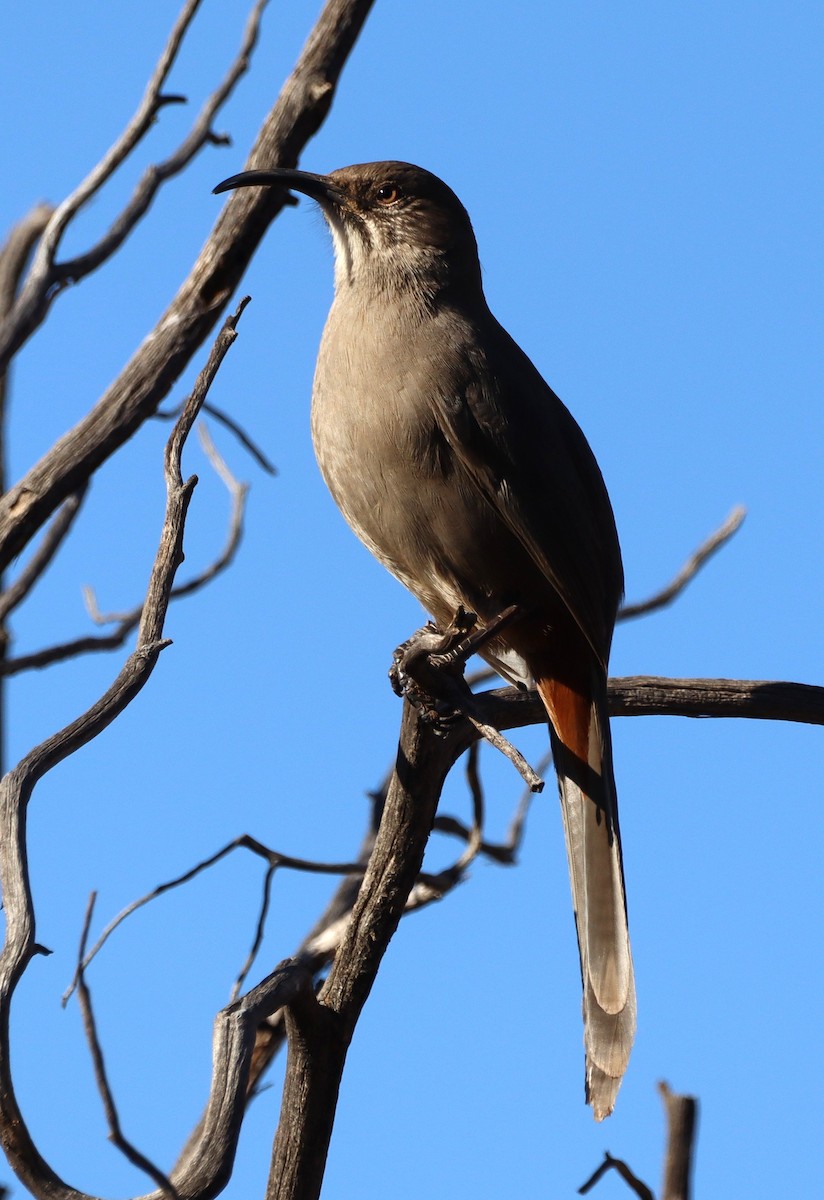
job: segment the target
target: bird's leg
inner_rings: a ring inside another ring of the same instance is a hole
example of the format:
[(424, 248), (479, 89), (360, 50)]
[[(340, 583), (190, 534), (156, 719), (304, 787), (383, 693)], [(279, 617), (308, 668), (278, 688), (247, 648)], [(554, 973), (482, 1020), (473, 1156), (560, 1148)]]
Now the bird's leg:
[(430, 622), (395, 650), (389, 674), (393, 688), (399, 696), (406, 697), (433, 721), (449, 723), (461, 714), (470, 715), (473, 707), (472, 694), (464, 678), (464, 670), (467, 660), (504, 629), (522, 610), (513, 604), (479, 628), (476, 614), (459, 607), (447, 629), (442, 631)]
[(522, 608), (513, 605), (504, 610), (484, 626), (477, 628), (477, 616), (459, 607), (448, 628), (442, 633), (431, 621), (395, 650), (389, 676), (397, 694), (410, 700), (425, 719), (445, 732), (458, 720), (467, 719), (477, 730), (479, 734), (512, 762), (532, 791), (541, 791), (544, 783), (515, 747), (496, 730), (483, 721), (474, 696), (464, 678), (466, 660), (502, 631), (510, 622), (523, 613)]
[[(433, 655), (432, 666), (443, 667), (450, 667), (457, 663), (464, 667), (469, 658), (502, 632), (515, 618), (523, 614), (524, 610), (519, 605), (510, 605), (481, 627), (476, 627), (477, 619), (475, 614), (468, 614), (460, 607), (447, 633), (462, 629), (469, 636)], [(472, 623), (461, 627), (460, 622), (461, 617), (472, 617)]]
[(431, 622), (417, 631), (395, 650), (389, 675), (392, 686), (397, 695), (409, 699), (427, 719), (435, 723), (450, 723), (463, 712), (466, 696), (470, 694), (463, 678), (463, 670), (466, 657), (459, 652), (467, 640), (467, 635), (477, 624), (477, 616), (460, 607), (446, 630), (441, 631)]

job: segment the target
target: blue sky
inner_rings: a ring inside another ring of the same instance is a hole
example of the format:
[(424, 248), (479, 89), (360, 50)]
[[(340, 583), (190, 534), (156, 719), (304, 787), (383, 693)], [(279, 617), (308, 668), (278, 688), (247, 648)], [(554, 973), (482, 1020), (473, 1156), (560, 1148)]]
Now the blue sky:
[[(737, 502), (749, 509), (743, 529), (670, 610), (617, 630), (612, 673), (822, 681), (822, 385), (821, 112), (822, 9), (810, 3), (490, 3), (480, 6), (378, 0), (326, 123), (301, 160), (312, 171), (383, 157), (416, 161), (448, 179), (473, 214), (491, 306), (579, 419), (605, 471), (622, 537), (629, 600), (657, 590)], [(647, 718), (613, 722), (639, 1004), (639, 1037), (614, 1117), (597, 1127), (584, 1107), (577, 957), (554, 785), (536, 802), (517, 869), (479, 863), (459, 891), (401, 926), (350, 1050), (325, 1188), (327, 1196), (570, 1196), (609, 1149), (657, 1188), (664, 1132), (656, 1079), (701, 1098), (695, 1195), (815, 1194), (820, 1136), (815, 1090), (824, 1065), (816, 1017), (824, 980), (820, 951), (822, 809), (819, 729), (775, 723)], [(39, 785), (30, 814), (39, 939), (55, 952), (33, 964), (17, 996), (14, 1055), (24, 1113), (55, 1171), (76, 1187), (114, 1198), (149, 1188), (108, 1144), (75, 1006), (61, 1010), (89, 890), (98, 889), (98, 926), (132, 899), (246, 831), (293, 855), (340, 859), (353, 854), (366, 819), (365, 797), (391, 762), (400, 708), (384, 678), (393, 647), (422, 622), (419, 607), (357, 544), (327, 496), (311, 455), (307, 412), (316, 347), (332, 291), (331, 252), (320, 216), (305, 202), (276, 222), (244, 281), (253, 298), (211, 395), (252, 433), (280, 468), (272, 481), (219, 429), (212, 430), (235, 473), (252, 484), (246, 536), (237, 565), (206, 592), (171, 609), (166, 650), (149, 685), (119, 722)], [(253, 68), (218, 121), (235, 145), (205, 150), (185, 176), (170, 183), (114, 264), (64, 295), (14, 367), (9, 454), (14, 479), (94, 403), (167, 304), (221, 208), (211, 186), (237, 169), (315, 17), (315, 4), (270, 7)], [(162, 1166), (170, 1166), (206, 1095), (212, 1014), (223, 1005), (251, 938), (261, 880), (259, 863), (239, 856), (133, 918), (89, 973), (125, 1133)], [(39, 199), (61, 200), (105, 151), (136, 106), (177, 10), (168, 0), (67, 6), (35, 1), (8, 9), (0, 52), (5, 178), (0, 200), (2, 231)], [(142, 596), (163, 516), (162, 445), (168, 427), (151, 423), (95, 481), (77, 533), (13, 628), (20, 652), (87, 631), (80, 586), (94, 586), (101, 609), (128, 608)], [(114, 653), (20, 678), (11, 685), (10, 750), (16, 757), (88, 706), (111, 681), (124, 656)], [(241, 37), (245, 4), (206, 2), (170, 83), (197, 103), (212, 88)], [(168, 107), (136, 159), (73, 227), (67, 249), (81, 249), (105, 228), (142, 168), (176, 145), (193, 110)], [(260, 973), (290, 952), (326, 900), (328, 881), (278, 876)], [(182, 577), (212, 558), (223, 541), (227, 502), (193, 439), (184, 466), (202, 476), (192, 505)], [(279, 1097), (280, 1068), (248, 1117), (229, 1198), (262, 1195)], [(489, 834), (502, 834), (520, 792), (520, 780), (486, 754)], [(444, 799), (445, 811), (466, 811), (459, 780)], [(546, 737), (536, 729), (523, 742), (536, 760)], [(173, 393), (185, 396), (205, 351)], [(611, 1176), (596, 1195), (628, 1194)], [(454, 848), (432, 846), (433, 865)]]

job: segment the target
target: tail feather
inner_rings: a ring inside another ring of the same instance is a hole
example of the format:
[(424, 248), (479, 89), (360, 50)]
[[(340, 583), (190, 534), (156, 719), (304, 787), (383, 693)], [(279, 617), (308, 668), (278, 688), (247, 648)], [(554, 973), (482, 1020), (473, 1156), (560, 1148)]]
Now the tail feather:
[(553, 678), (537, 678), (537, 687), (548, 713), (560, 794), (581, 965), (587, 1098), (598, 1121), (611, 1113), (629, 1057), (636, 1026), (635, 986), (628, 931), (618, 818), (604, 682), (595, 680), (589, 696)]

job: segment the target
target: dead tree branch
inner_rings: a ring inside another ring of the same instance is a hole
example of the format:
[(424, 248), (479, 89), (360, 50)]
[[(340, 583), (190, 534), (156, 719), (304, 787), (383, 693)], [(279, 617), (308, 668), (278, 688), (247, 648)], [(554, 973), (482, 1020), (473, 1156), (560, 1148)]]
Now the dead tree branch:
[[(12, 611), (22, 603), (48, 567), (70, 531), (79, 512), (88, 487), (84, 486), (64, 502), (47, 528), (39, 545), (15, 581), (6, 588), (0, 596), (0, 622), (5, 621)], [(7, 660), (0, 668), (0, 674), (15, 674), (14, 660)]]
[[(143, 611), (142, 603), (127, 612), (115, 614), (100, 614), (91, 588), (85, 588), (84, 592), (90, 617), (98, 624), (115, 623), (117, 627), (106, 635), (86, 635), (27, 654), (0, 660), (0, 676), (12, 676), (27, 670), (43, 668), (86, 653), (118, 649), (138, 625)], [(213, 468), (228, 490), (232, 500), (228, 531), (224, 548), (214, 561), (191, 579), (172, 588), (170, 600), (176, 600), (199, 591), (230, 566), (235, 558), (243, 535), (248, 486), (236, 480), (217, 451), (204, 426), (200, 423), (198, 430), (203, 449)], [(82, 498), (69, 498), (59, 510), (37, 550), (17, 581), (0, 596), (0, 622), (8, 611), (19, 603), (46, 567), (69, 530)]]
[(0, 333), (0, 370), (43, 321), (55, 297), (70, 283), (77, 282), (102, 264), (117, 251), (145, 214), (163, 182), (183, 170), (204, 145), (218, 140), (211, 130), (211, 122), (247, 68), (258, 34), (260, 19), (266, 0), (257, 1), (249, 18), (240, 49), (220, 86), (207, 100), (186, 138), (172, 155), (163, 162), (147, 168), (132, 197), (102, 239), (88, 251), (62, 263), (55, 260), (65, 232), (78, 213), (111, 178), (150, 132), (162, 108), (172, 103), (185, 103), (185, 97), (163, 93), (163, 88), (202, 0), (186, 0), (134, 115), (111, 148), (68, 197), (54, 211), (41, 238), (35, 259), (17, 300)]
[(245, 849), (262, 858), (270, 870), (289, 869), (312, 874), (349, 875), (362, 873), (362, 867), (357, 862), (319, 862), (286, 855), (265, 846), (256, 839), (248, 835), (241, 835), (180, 875), (157, 886), (147, 893), (130, 903), (107, 924), (90, 950), (85, 952), (74, 978), (61, 999), (64, 1006), (70, 998), (79, 982), (79, 968), (86, 970), (116, 929), (136, 911), (170, 891), (184, 885), (225, 858), (237, 849)]
[(610, 1170), (614, 1170), (627, 1184), (632, 1192), (641, 1200), (655, 1200), (654, 1194), (649, 1187), (637, 1178), (626, 1163), (606, 1152), (603, 1161), (592, 1175), (578, 1190), (578, 1194), (587, 1194), (602, 1177)]
[[(205, 145), (228, 145), (232, 142), (228, 135), (215, 133), (212, 122), (248, 69), (251, 57), (258, 40), (262, 12), (269, 0), (257, 0), (248, 18), (240, 49), (221, 83), (205, 101), (189, 133), (173, 154), (162, 162), (151, 166), (145, 171), (131, 198), (103, 238), (86, 253), (61, 263), (53, 263), (53, 274), (56, 285), (62, 286), (65, 282), (74, 283), (97, 268), (117, 251), (148, 210), (158, 190), (165, 181), (182, 172)], [(155, 93), (155, 112), (163, 105), (185, 99), (161, 94), (158, 89)], [(199, 6), (200, 0), (188, 6), (194, 11)], [(150, 98), (147, 93), (141, 108), (145, 108)], [(179, 19), (179, 25), (187, 15), (185, 11)]]
[(618, 620), (627, 620), (648, 614), (672, 603), (705, 564), (739, 529), (746, 515), (746, 509), (741, 506), (736, 506), (720, 527), (703, 542), (682, 567), (673, 580), (663, 589), (646, 600), (638, 603), (623, 605), (619, 613)]
[[(658, 1084), (658, 1090), (663, 1102), (667, 1121), (667, 1130), (662, 1189), (659, 1200), (689, 1200), (691, 1192), (691, 1177), (697, 1119), (697, 1101), (693, 1096), (675, 1094), (664, 1081)], [(577, 1191), (582, 1195), (589, 1193), (608, 1171), (613, 1170), (625, 1181), (632, 1192), (641, 1200), (655, 1200), (654, 1192), (637, 1177), (623, 1160), (616, 1158), (607, 1152), (602, 1163)]]
[(692, 1169), (697, 1122), (698, 1103), (695, 1097), (674, 1093), (663, 1080), (657, 1087), (664, 1106), (667, 1122), (666, 1150), (661, 1195), (661, 1200), (690, 1200)]
[(91, 1056), (96, 1083), (102, 1100), (109, 1131), (109, 1138), (131, 1163), (148, 1175), (162, 1191), (173, 1197), (177, 1195), (167, 1177), (123, 1135), (117, 1109), (108, 1079), (102, 1048), (99, 1039), (92, 1005), (90, 989), (86, 983), (84, 965), (88, 932), (93, 912), (96, 895), (92, 892), (88, 904), (79, 946), (77, 973), (77, 991), (83, 1026)]
[[(608, 687), (611, 716), (668, 716), (776, 720), (818, 725), (824, 724), (824, 687), (791, 682), (632, 676), (610, 679)], [(487, 721), (499, 728), (512, 729), (545, 721), (545, 713), (536, 692), (502, 688), (478, 694), (478, 700)]]
[[(42, 1157), (29, 1134), (16, 1100), (9, 1058), (9, 1026), (11, 1002), (15, 989), (32, 956), (37, 953), (33, 900), (30, 889), (26, 837), (26, 810), (35, 786), (45, 774), (99, 734), (127, 707), (147, 682), (162, 649), (170, 643), (163, 640), (163, 626), (176, 570), (182, 560), (182, 545), (185, 520), (196, 477), (183, 481), (181, 466), (182, 448), (211, 383), (235, 335), (243, 304), (226, 322), (166, 447), (165, 466), (167, 501), (163, 530), (151, 575), (135, 648), (108, 691), (80, 717), (30, 751), (0, 782), (0, 873), (6, 920), (6, 938), (0, 959), (0, 1139), (12, 1168), (31, 1193), (42, 1200), (78, 1200), (80, 1194), (61, 1180)], [(233, 1147), (243, 1110), (238, 1101), (225, 1095), (221, 1063), (206, 1118), (214, 1137)], [(252, 1052), (253, 1032), (246, 1024), (230, 1065), (241, 1077), (241, 1097)], [(272, 989), (263, 985), (258, 999), (239, 1002), (241, 1012), (256, 1012), (259, 1022), (268, 1010)], [(227, 1170), (226, 1163), (213, 1163), (208, 1150), (202, 1148), (194, 1164), (203, 1175), (204, 1162), (211, 1163), (211, 1177)], [(191, 1195), (214, 1195), (210, 1182)], [(176, 1180), (172, 1183), (181, 1196), (185, 1194)]]
[[(238, 422), (221, 409), (208, 401), (203, 407), (202, 413), (208, 414), (230, 431), (264, 471), (271, 475), (277, 475), (277, 469), (271, 461)], [(179, 414), (179, 410), (168, 411), (159, 410), (153, 415), (159, 420), (175, 420)]]
[[(89, 413), (48, 451), (0, 501), (0, 571), (19, 553), (50, 514), (151, 416), (214, 325), (236, 287), (271, 221), (283, 207), (285, 194), (276, 189), (249, 189), (231, 194), (190, 273), (155, 328), (141, 344), (121, 374)], [(371, 7), (373, 0), (327, 0), (325, 7), (275, 105), (263, 124), (246, 166), (294, 165), (307, 140), (314, 134), (328, 112), (340, 74)], [(17, 345), (38, 316), (39, 293), (33, 283), (25, 314), (5, 333), (8, 346)], [(37, 260), (48, 261), (52, 244), (41, 247)]]

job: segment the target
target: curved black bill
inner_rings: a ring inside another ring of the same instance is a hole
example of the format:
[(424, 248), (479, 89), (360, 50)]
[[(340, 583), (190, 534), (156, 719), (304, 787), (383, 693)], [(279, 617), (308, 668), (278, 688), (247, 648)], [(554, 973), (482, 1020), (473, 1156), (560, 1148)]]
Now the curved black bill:
[(229, 177), (213, 188), (213, 193), (217, 194), (244, 187), (261, 186), (278, 186), (302, 193), (318, 201), (330, 200), (338, 202), (343, 199), (343, 193), (328, 177), (295, 169), (283, 168), (245, 171)]

